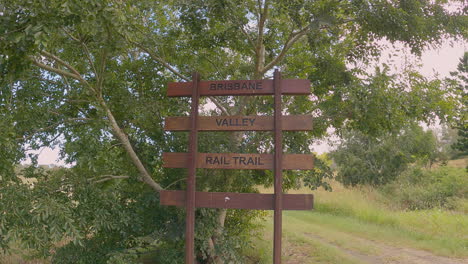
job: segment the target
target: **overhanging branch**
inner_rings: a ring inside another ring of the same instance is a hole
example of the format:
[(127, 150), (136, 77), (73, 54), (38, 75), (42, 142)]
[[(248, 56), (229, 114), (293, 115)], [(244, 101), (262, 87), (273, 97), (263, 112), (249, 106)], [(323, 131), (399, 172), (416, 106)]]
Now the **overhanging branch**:
[(276, 65), (283, 59), (287, 52), (292, 46), (295, 43), (303, 36), (309, 32), (310, 30), (311, 24), (307, 25), (307, 26), (296, 32), (291, 33), (287, 41), (283, 47), (283, 48), (278, 56), (276, 57), (261, 70), (261, 74), (263, 74), (267, 71), (274, 67)]
[(33, 58), (30, 57), (30, 59), (34, 65), (35, 65), (47, 71), (49, 71), (58, 74), (62, 76), (67, 77), (80, 81), (80, 76), (75, 75), (77, 74), (70, 73), (70, 72), (55, 68), (42, 63), (37, 61)]
[(129, 176), (123, 176), (107, 175), (103, 175), (99, 177), (102, 179), (96, 180), (92, 183), (96, 183), (95, 184), (104, 182), (115, 179), (127, 179), (131, 177)]
[(222, 105), (215, 97), (211, 96), (209, 97), (208, 97), (221, 111), (223, 114), (228, 115), (232, 115), (229, 113), (231, 112), (227, 110), (227, 108)]
[(173, 73), (178, 77), (183, 80), (187, 81), (191, 81), (190, 78), (187, 77), (178, 72), (177, 70), (168, 63), (158, 56), (151, 50), (145, 47), (140, 43), (129, 40), (128, 41), (136, 46), (140, 49), (147, 53), (152, 59), (160, 63), (167, 69)]
[(153, 189), (158, 192), (164, 189), (159, 184), (154, 181), (134, 150), (130, 142), (128, 137), (118, 124), (113, 114), (107, 105), (103, 98), (99, 98), (99, 102), (104, 111), (105, 111), (110, 123), (112, 129), (114, 133), (117, 138), (122, 144), (124, 148), (129, 156), (133, 164), (135, 165), (141, 176), (141, 181), (147, 184)]

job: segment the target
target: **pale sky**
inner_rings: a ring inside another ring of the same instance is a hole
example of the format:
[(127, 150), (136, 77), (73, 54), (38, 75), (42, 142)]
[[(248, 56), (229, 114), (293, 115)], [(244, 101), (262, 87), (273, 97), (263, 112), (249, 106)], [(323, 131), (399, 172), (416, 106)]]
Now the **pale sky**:
[[(410, 62), (414, 65), (421, 64), (420, 72), (427, 77), (430, 78), (438, 75), (441, 78), (449, 76), (449, 72), (455, 70), (459, 60), (467, 49), (467, 43), (461, 42), (454, 43), (452, 46), (448, 41), (439, 49), (429, 49), (423, 53), (423, 54), (420, 60), (406, 52), (398, 52), (390, 45), (389, 49), (382, 55), (381, 61), (390, 64), (398, 70), (404, 65), (405, 60)], [(58, 160), (59, 149), (44, 148), (39, 151), (35, 151), (34, 153), (40, 153), (38, 160), (38, 164), (48, 164), (65, 165), (63, 161)], [(326, 140), (324, 140), (318, 144), (314, 144), (312, 147), (313, 151), (319, 153), (327, 152), (330, 148)], [(393, 62), (389, 61), (388, 54), (391, 53), (397, 53), (398, 55), (393, 57)]]

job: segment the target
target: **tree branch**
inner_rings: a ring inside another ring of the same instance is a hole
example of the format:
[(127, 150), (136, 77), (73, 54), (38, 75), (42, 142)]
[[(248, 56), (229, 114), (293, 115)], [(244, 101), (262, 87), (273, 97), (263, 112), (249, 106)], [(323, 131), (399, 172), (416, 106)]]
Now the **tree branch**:
[(243, 25), (240, 25), (241, 32), (245, 35), (248, 41), (252, 47), (253, 52), (255, 53), (257, 52), (256, 49), (256, 45), (252, 38), (251, 37), (244, 28)]
[(222, 105), (215, 97), (211, 96), (207, 97), (220, 109), (223, 114), (227, 115), (231, 115), (227, 108)]
[[(19, 138), (16, 138), (16, 140), (20, 140), (25, 141), (31, 139), (35, 134), (43, 132), (47, 132), (47, 131), (57, 127), (68, 122), (81, 121), (89, 121), (94, 119), (86, 118), (67, 118), (69, 119), (62, 120), (58, 122), (56, 122), (48, 126), (40, 128), (34, 129), (31, 132), (30, 130), (30, 134), (26, 132), (25, 134), (29, 134), (28, 136), (24, 136)], [(61, 115), (58, 113), (54, 113), (52, 114)]]
[[(172, 186), (179, 182), (188, 179), (185, 177), (183, 178), (181, 178), (171, 183), (165, 187), (166, 190), (170, 188)], [(195, 177), (198, 178), (200, 177)]]
[[(263, 44), (264, 28), (264, 27), (268, 13), (268, 0), (265, 0), (263, 8), (263, 12), (260, 13), (260, 19), (258, 25), (258, 31), (257, 48), (258, 48)], [(260, 12), (262, 8), (261, 5), (261, 1), (259, 1), (259, 8)]]
[(171, 65), (155, 54), (154, 53), (154, 52), (149, 49), (145, 47), (140, 43), (129, 40), (126, 41), (128, 41), (136, 46), (145, 52), (154, 60), (160, 63), (167, 69), (173, 73), (178, 77), (183, 80), (187, 81), (191, 81), (191, 79), (185, 76), (180, 73), (173, 67)]
[(154, 181), (135, 152), (127, 136), (124, 132), (119, 126), (115, 118), (104, 100), (88, 82), (84, 79), (82, 77), (76, 69), (67, 63), (56, 56), (52, 54), (45, 51), (39, 52), (46, 57), (51, 59), (64, 66), (73, 73), (46, 65), (37, 61), (33, 58), (30, 58), (33, 64), (39, 67), (48, 71), (56, 73), (64, 77), (69, 77), (79, 81), (85, 84), (88, 88), (94, 92), (99, 103), (105, 112), (108, 119), (110, 123), (111, 128), (118, 139), (122, 144), (128, 155), (129, 155), (132, 162), (136, 167), (141, 175), (141, 179), (144, 183), (148, 184), (151, 188), (158, 192), (164, 189), (159, 184)]
[(114, 179), (127, 179), (131, 177), (129, 176), (121, 176), (107, 175), (104, 175), (100, 176), (102, 179), (94, 181), (93, 183), (95, 183), (95, 184), (104, 182)]
[[(232, 23), (240, 25), (239, 26), (241, 31), (246, 37), (251, 46), (252, 50), (255, 55), (256, 52), (256, 45), (254, 41), (244, 28), (244, 26), (241, 22), (240, 24), (241, 19), (236, 19), (236, 18), (232, 16), (228, 16), (228, 18)], [(230, 6), (228, 6), (229, 10), (233, 13), (231, 14), (235, 14), (234, 10), (231, 9)]]
[(107, 52), (108, 54), (107, 48), (105, 48), (102, 50), (101, 57), (101, 63), (99, 71), (99, 74), (96, 75), (98, 81), (97, 82), (97, 89), (102, 97), (102, 86), (104, 79), (104, 73), (106, 65), (107, 59)]
[(30, 57), (29, 59), (31, 60), (33, 64), (43, 69), (48, 71), (53, 72), (60, 75), (64, 77), (69, 77), (79, 81), (81, 81), (79, 76), (76, 75), (67, 71), (66, 71), (52, 67), (37, 61), (33, 58)]
[[(69, 64), (58, 57), (48, 52), (44, 51), (40, 51), (40, 54), (48, 58), (53, 60), (62, 65), (72, 72), (73, 75), (60, 74), (62, 75), (74, 78), (74, 79), (78, 80), (84, 84), (90, 89), (94, 92), (95, 92), (91, 85), (87, 82), (75, 68)], [(43, 65), (49, 67), (49, 69), (53, 69), (61, 71), (61, 70), (54, 68), (51, 67), (41, 63), (37, 62), (38, 63)], [(57, 73), (56, 71), (50, 70), (52, 71)], [(38, 67), (39, 65), (35, 63)]]
[(308, 24), (307, 26), (296, 32), (291, 33), (287, 41), (279, 55), (275, 58), (269, 63), (261, 70), (261, 74), (265, 74), (264, 73), (272, 68), (283, 59), (287, 52), (292, 46), (295, 42), (296, 42), (303, 36), (309, 32), (311, 25), (312, 24)]
[(99, 97), (98, 99), (101, 106), (106, 113), (110, 123), (112, 129), (115, 135), (122, 144), (124, 148), (129, 156), (131, 160), (138, 170), (140, 174), (142, 181), (147, 184), (153, 189), (158, 192), (164, 189), (159, 184), (154, 181), (149, 173), (135, 152), (127, 136), (124, 131), (120, 128), (115, 118), (102, 97)]
[(255, 68), (254, 78), (257, 79), (262, 77), (263, 73), (262, 72), (263, 67), (264, 69), (265, 59), (265, 48), (263, 44), (264, 32), (264, 28), (265, 24), (268, 14), (268, 0), (265, 0), (263, 9), (263, 13), (262, 10), (261, 1), (259, 0), (258, 3), (259, 7), (259, 11), (258, 32), (258, 36), (256, 45), (255, 50), (256, 55)]
[(92, 67), (94, 72), (97, 78), (97, 71), (91, 57), (91, 54), (87, 46), (84, 42), (72, 35), (69, 31), (64, 28), (61, 29), (71, 38), (75, 41), (81, 44), (83, 47), (85, 51), (86, 56), (87, 56), (88, 61)]
[(40, 50), (40, 54), (44, 56), (54, 60), (65, 67), (69, 70), (74, 74), (78, 76), (85, 81), (81, 76), (81, 74), (72, 66), (58, 57), (46, 51), (42, 50), (41, 52)]

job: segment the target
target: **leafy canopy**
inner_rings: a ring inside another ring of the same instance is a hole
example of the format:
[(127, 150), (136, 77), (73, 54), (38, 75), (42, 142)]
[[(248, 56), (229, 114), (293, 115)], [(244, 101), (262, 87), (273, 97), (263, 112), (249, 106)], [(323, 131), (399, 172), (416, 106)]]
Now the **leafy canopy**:
[[(364, 66), (379, 56), (379, 39), (402, 42), (417, 54), (429, 45), (436, 45), (445, 37), (466, 38), (467, 19), (462, 10), (451, 12), (444, 9), (445, 1), (400, 0), (239, 1), (202, 0), (198, 1), (42, 0), (0, 0), (0, 201), (0, 247), (6, 249), (12, 241), (22, 242), (41, 256), (46, 256), (57, 250), (53, 260), (58, 263), (76, 262), (115, 263), (120, 260), (128, 264), (144, 252), (157, 250), (158, 263), (181, 262), (179, 254), (183, 245), (183, 211), (158, 205), (158, 191), (165, 188), (184, 189), (184, 170), (162, 169), (161, 152), (186, 151), (187, 135), (163, 132), (163, 117), (186, 115), (189, 103), (186, 99), (165, 98), (166, 82), (189, 80), (191, 71), (199, 71), (205, 79), (252, 79), (269, 78), (273, 68), (280, 68), (285, 78), (307, 78), (312, 81), (313, 97), (284, 97), (285, 112), (292, 114), (311, 114), (315, 117), (314, 132), (285, 133), (285, 152), (308, 153), (313, 141), (326, 135), (328, 128), (342, 129), (353, 128), (367, 134), (378, 135), (390, 130), (398, 130), (413, 120), (431, 120), (437, 116), (442, 120), (454, 114), (454, 100), (438, 81), (430, 81), (412, 71), (393, 77), (383, 66), (369, 74)], [(197, 213), (197, 254), (199, 262), (242, 261), (241, 249), (247, 247), (249, 234), (261, 212), (199, 209)], [(271, 172), (231, 172), (199, 170), (198, 189), (206, 191), (256, 192), (258, 186), (270, 186), (273, 180)], [(270, 152), (272, 139), (269, 133), (213, 133), (200, 135), (200, 152)], [(22, 175), (37, 183), (30, 187), (14, 169), (25, 156), (25, 149), (38, 149), (43, 146), (60, 146), (62, 156), (74, 168), (48, 173), (37, 171), (34, 166)], [(267, 97), (224, 97), (205, 99), (216, 104), (216, 109), (202, 114), (245, 115), (271, 115), (272, 98)], [(301, 180), (314, 188), (327, 185), (324, 178), (331, 175), (325, 166), (315, 172), (285, 172), (285, 189), (294, 188)], [(73, 241), (62, 248), (56, 249), (58, 241)]]

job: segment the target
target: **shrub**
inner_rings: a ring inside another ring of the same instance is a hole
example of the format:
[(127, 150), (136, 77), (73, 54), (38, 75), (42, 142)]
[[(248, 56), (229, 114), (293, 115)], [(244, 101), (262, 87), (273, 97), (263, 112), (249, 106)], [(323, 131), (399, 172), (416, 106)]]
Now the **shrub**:
[(423, 164), (427, 163), (431, 164), (437, 159), (438, 151), (436, 145), (436, 139), (431, 131), (424, 131), (418, 124), (413, 124), (406, 127), (397, 133), (386, 133), (376, 138), (357, 131), (350, 131), (343, 133), (343, 139), (338, 148), (330, 154), (337, 166), (337, 180), (346, 186), (367, 185), (371, 185), (375, 186), (382, 185), (392, 182), (402, 173), (407, 169), (410, 164), (417, 162)]
[(404, 209), (414, 210), (436, 208), (457, 209), (457, 204), (463, 204), (462, 200), (466, 198), (468, 194), (468, 173), (462, 168), (456, 168), (443, 166), (433, 170), (424, 170), (420, 168), (410, 168), (400, 175), (397, 181), (383, 187), (382, 190)]

